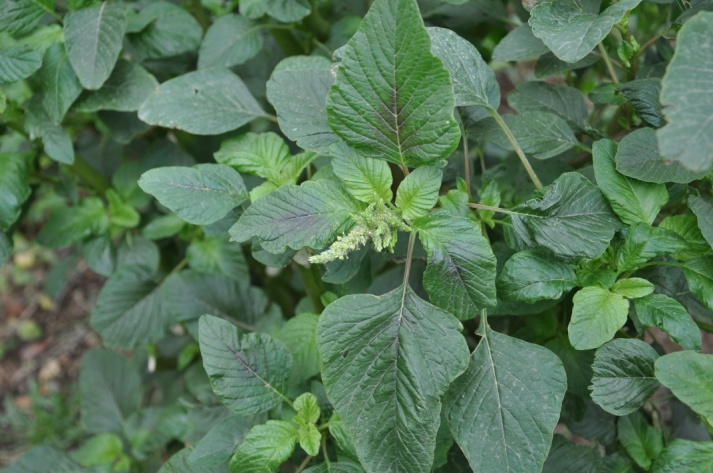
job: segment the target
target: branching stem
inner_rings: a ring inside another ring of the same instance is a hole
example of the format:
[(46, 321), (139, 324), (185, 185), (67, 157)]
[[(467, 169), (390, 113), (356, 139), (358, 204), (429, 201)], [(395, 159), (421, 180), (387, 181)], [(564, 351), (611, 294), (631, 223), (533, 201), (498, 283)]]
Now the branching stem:
[(495, 109), (488, 109), (491, 115), (503, 131), (515, 150), (531, 180), (537, 189), (541, 190), (543, 186), (541, 182), (514, 136), (512, 132), (506, 123)]
[(598, 43), (598, 48), (606, 64), (609, 73), (612, 80), (615, 84), (619, 83), (614, 67), (608, 54), (602, 43)]

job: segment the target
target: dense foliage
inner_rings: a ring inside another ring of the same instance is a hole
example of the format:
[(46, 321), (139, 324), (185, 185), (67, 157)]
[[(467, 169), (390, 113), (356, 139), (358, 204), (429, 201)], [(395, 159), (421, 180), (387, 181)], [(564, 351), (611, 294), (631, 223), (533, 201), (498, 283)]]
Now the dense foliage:
[[(713, 472), (713, 355), (702, 354), (701, 330), (713, 329), (713, 3), (707, 0), (542, 0), (239, 0), (100, 2), (85, 0), (1, 0), (0, 11), (0, 263), (12, 258), (13, 242), (31, 238), (50, 248), (72, 247), (64, 265), (80, 256), (105, 280), (90, 321), (106, 347), (85, 353), (78, 385), (82, 427), (89, 433), (64, 450), (38, 445), (5, 472), (351, 472), (617, 472)], [(669, 423), (662, 418), (662, 401), (675, 414)]]

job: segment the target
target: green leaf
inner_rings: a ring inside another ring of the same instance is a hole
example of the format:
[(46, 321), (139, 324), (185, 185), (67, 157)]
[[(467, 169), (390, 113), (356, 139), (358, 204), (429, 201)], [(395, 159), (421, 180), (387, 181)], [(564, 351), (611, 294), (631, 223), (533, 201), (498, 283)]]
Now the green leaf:
[(595, 177), (599, 187), (610, 203), (614, 211), (624, 223), (631, 225), (638, 223), (652, 224), (663, 206), (668, 202), (669, 196), (665, 186), (661, 184), (656, 184), (639, 181), (627, 177), (617, 172), (615, 162), (617, 144), (609, 139), (596, 141), (592, 146)]
[(298, 431), (298, 440), (301, 447), (308, 455), (317, 456), (319, 452), (322, 435), (314, 424), (310, 424), (305, 427), (300, 427)]
[(304, 470), (304, 473), (364, 473), (363, 468), (359, 464), (348, 461), (342, 461), (337, 462), (323, 463)]
[(691, 195), (688, 200), (688, 204), (691, 209), (697, 218), (698, 224), (702, 234), (708, 243), (713, 247), (713, 198), (706, 196)]
[(444, 28), (431, 27), (427, 29), (431, 39), (431, 52), (442, 61), (444, 66), (450, 74), (453, 85), (457, 106), (482, 106), (496, 111), (500, 104), (500, 88), (493, 71), (484, 61), (475, 46), (452, 31)]
[(155, 168), (143, 173), (139, 181), (139, 185), (143, 191), (156, 197), (158, 201), (189, 223), (203, 225), (209, 224), (217, 221), (224, 217), (228, 212), (242, 203), (248, 198), (247, 190), (239, 173), (227, 166), (219, 164), (200, 164), (193, 167), (185, 167), (175, 166)]
[(111, 433), (102, 433), (92, 437), (88, 440), (78, 449), (73, 452), (73, 458), (85, 466), (101, 466), (112, 465), (115, 469), (119, 469), (121, 464), (125, 462), (130, 463), (130, 459), (123, 451), (122, 439), (118, 435)]
[(64, 17), (64, 39), (69, 60), (80, 82), (84, 88), (91, 90), (99, 89), (110, 76), (122, 48), (122, 42), (128, 23), (127, 19), (126, 8), (123, 4), (105, 2), (100, 6), (71, 11)]
[(24, 202), (31, 195), (31, 190), (29, 184), (29, 171), (27, 161), (24, 155), (17, 153), (0, 153), (0, 231), (4, 231), (8, 230), (19, 216)]
[(4, 264), (8, 261), (12, 254), (13, 250), (13, 242), (4, 232), (0, 232), (0, 270)]
[(30, 100), (26, 110), (25, 121), (25, 128), (31, 139), (41, 138), (44, 148), (45, 153), (51, 158), (58, 162), (65, 164), (73, 164), (75, 158), (72, 141), (69, 136), (67, 130), (54, 124), (43, 108), (40, 96), (36, 95)]
[(106, 236), (99, 236), (91, 239), (82, 245), (82, 252), (86, 261), (88, 266), (95, 272), (105, 277), (109, 277), (113, 273), (116, 263), (116, 249), (112, 240)]
[(701, 334), (699, 328), (689, 314), (685, 307), (674, 299), (662, 294), (653, 294), (635, 301), (636, 314), (640, 323), (645, 326), (656, 327), (668, 333), (673, 340), (688, 350), (701, 350)]
[(63, 207), (53, 211), (49, 219), (41, 229), (37, 237), (38, 241), (42, 244), (53, 248), (57, 248), (77, 243), (91, 236), (104, 233), (108, 227), (109, 220), (102, 201), (98, 198), (89, 197), (82, 200), (78, 207)]
[(109, 215), (110, 223), (117, 226), (125, 228), (134, 228), (140, 224), (140, 216), (136, 209), (135, 209), (124, 201), (114, 189), (108, 189), (105, 194), (109, 204)]
[(669, 388), (676, 397), (706, 419), (709, 424), (713, 421), (713, 355), (685, 351), (672, 353), (659, 358), (655, 365), (656, 378), (664, 385)]
[[(18, 460), (11, 465), (2, 469), (2, 473), (47, 473), (48, 465), (52, 465), (52, 473), (80, 473), (86, 470), (78, 465), (65, 453), (51, 446), (44, 445), (42, 446), (36, 446), (26, 453)], [(8, 4), (16, 4), (22, 2), (15, 2), (9, 1)], [(0, 8), (0, 20), (4, 11)]]
[(111, 75), (99, 90), (85, 93), (74, 105), (74, 110), (81, 112), (92, 112), (102, 110), (127, 111), (137, 111), (148, 97), (155, 91), (158, 86), (157, 80), (141, 66), (135, 63), (122, 60), (119, 60)]
[(634, 339), (617, 339), (609, 342), (599, 348), (596, 352), (593, 367), (593, 375), (591, 389), (592, 400), (602, 407), (605, 411), (618, 416), (624, 416), (637, 410), (658, 390), (659, 384), (654, 375), (654, 364), (658, 356), (655, 350), (645, 342)]
[[(249, 415), (264, 412), (278, 406), (286, 399), (285, 394), (292, 358), (290, 352), (284, 344), (266, 334), (258, 333), (242, 334), (234, 324), (217, 317), (205, 315), (200, 318), (199, 327), (199, 339), (203, 365), (209, 377), (213, 391), (228, 408), (240, 415)], [(250, 435), (244, 439), (246, 443)]]
[(508, 301), (517, 301), (531, 303), (544, 299), (558, 299), (566, 292), (577, 286), (577, 276), (569, 266), (553, 259), (535, 250), (525, 250), (515, 254), (506, 262), (498, 278), (497, 285), (499, 298)]
[(366, 203), (391, 202), (393, 194), (391, 190), (392, 178), (391, 170), (386, 162), (381, 160), (365, 157), (355, 153), (346, 155), (333, 153), (332, 168), (334, 172), (344, 184), (349, 192), (357, 199)]
[(687, 169), (696, 172), (707, 172), (713, 169), (713, 98), (709, 92), (713, 86), (713, 77), (705, 72), (713, 67), (713, 56), (700, 45), (709, 43), (713, 37), (713, 12), (701, 12), (684, 24), (678, 34), (676, 48), (662, 81), (661, 101), (668, 124), (656, 132), (661, 153), (665, 157), (681, 164)]
[(311, 10), (310, 5), (308, 0), (242, 0), (240, 3), (240, 13), (251, 18), (259, 18), (266, 14), (282, 22), (288, 23), (300, 20), (309, 14)]
[[(546, 78), (591, 66), (599, 61), (599, 57), (592, 52), (580, 60), (573, 63), (562, 61), (554, 54), (550, 52), (538, 58), (535, 68), (535, 76), (539, 79)], [(624, 101), (622, 97), (621, 102)]]
[(290, 384), (295, 384), (303, 382), (320, 373), (321, 367), (321, 361), (317, 347), (315, 336), (319, 317), (318, 315), (309, 313), (302, 313), (288, 320), (275, 337), (284, 343), (292, 354), (293, 361), (290, 376)]
[(47, 13), (54, 12), (54, 6), (55, 0), (7, 0), (0, 4), (0, 31), (6, 32), (13, 36), (20, 36), (31, 31), (37, 22)]
[(619, 271), (627, 271), (635, 269), (650, 260), (656, 257), (675, 253), (687, 248), (686, 241), (673, 231), (664, 228), (656, 227), (650, 227), (644, 224), (636, 224), (629, 228), (622, 245), (618, 250), (616, 256), (616, 263)]
[(187, 458), (190, 465), (201, 466), (215, 466), (225, 464), (230, 458), (238, 445), (243, 442), (253, 423), (242, 417), (238, 416), (231, 416), (224, 419), (216, 425), (198, 442), (190, 453)]
[(709, 256), (704, 257), (689, 261), (685, 263), (683, 270), (690, 289), (696, 296), (709, 310), (713, 310), (713, 256)]
[(266, 250), (276, 254), (284, 252), (288, 246), (297, 250), (305, 246), (317, 249), (324, 248), (334, 240), (336, 236), (347, 232), (354, 225), (350, 215), (360, 213), (362, 206), (346, 190), (342, 185), (332, 181), (321, 180), (312, 182), (308, 181), (300, 186), (284, 186), (254, 202), (241, 216), (237, 223), (230, 230), (231, 240), (243, 242), (254, 236), (258, 238), (262, 247)]
[(433, 167), (422, 167), (415, 170), (407, 176), (401, 183), (398, 188), (395, 202), (397, 207), (402, 211), (403, 218), (407, 220), (413, 220), (417, 218), (425, 216), (434, 206), (437, 202), (443, 174), (440, 169)]
[(611, 291), (615, 293), (620, 294), (629, 299), (635, 299), (642, 298), (651, 294), (654, 292), (654, 285), (646, 279), (638, 278), (627, 278), (618, 280), (611, 288)]
[(575, 471), (579, 473), (601, 473), (601, 457), (599, 453), (596, 449), (578, 445), (566, 440), (561, 435), (555, 435), (548, 457), (544, 464), (543, 473), (560, 473), (568, 470)]
[(478, 315), (481, 309), (494, 306), (496, 302), (495, 291), (496, 261), (488, 241), (483, 237), (479, 225), (467, 218), (455, 217), (443, 210), (437, 210), (414, 222), (429, 260), (422, 280), (432, 302), (463, 320), (469, 320)]
[(556, 86), (547, 82), (539, 81), (525, 81), (518, 85), (507, 97), (508, 105), (521, 114), (527, 112), (544, 112), (553, 113), (563, 118), (572, 126), (579, 130), (586, 130), (592, 127), (588, 122), (589, 113), (583, 95), (579, 90), (566, 86)]
[(449, 74), (439, 59), (430, 54), (430, 38), (424, 26), (415, 0), (376, 0), (364, 18), (357, 32), (347, 44), (342, 61), (337, 72), (337, 78), (328, 95), (327, 108), (330, 124), (334, 132), (348, 144), (368, 156), (377, 157), (402, 166), (431, 165), (451, 154), (459, 143), (459, 127), (453, 116), (455, 99)]
[(0, 46), (0, 84), (5, 83), (7, 84), (15, 82), (30, 76), (39, 69), (42, 63), (42, 57), (37, 51), (27, 46), (9, 44), (5, 43)]
[[(357, 451), (366, 471), (385, 471), (430, 472), (433, 464), (436, 436), (440, 421), (441, 397), (451, 382), (467, 367), (467, 347), (464, 339), (459, 333), (462, 327), (455, 317), (419, 298), (408, 285), (403, 285), (383, 296), (363, 295), (347, 295), (330, 304), (321, 315), (317, 331), (317, 342), (323, 363), (322, 376), (328, 397), (350, 431), (361, 433), (353, 438)], [(428, 350), (424, 350), (423, 340), (429, 340)]]
[(629, 454), (640, 467), (647, 469), (651, 466), (653, 460), (657, 458), (663, 449), (663, 441), (660, 432), (656, 429), (648, 424), (640, 412), (634, 412), (618, 420), (618, 438)]
[(230, 472), (235, 473), (265, 473), (276, 472), (279, 466), (291, 456), (294, 450), (298, 434), (296, 427), (292, 423), (276, 420), (270, 420), (265, 424), (258, 425), (252, 428), (243, 442), (238, 447), (230, 462)]
[(114, 432), (120, 432), (124, 423), (129, 415), (139, 409), (142, 400), (141, 377), (135, 366), (125, 357), (106, 349), (96, 348), (90, 350), (85, 353), (82, 360), (79, 381), (81, 423), (90, 431), (95, 433)]
[(634, 9), (642, 0), (622, 0), (599, 13), (599, 2), (584, 2), (548, 1), (540, 3), (531, 10), (529, 23), (535, 36), (541, 39), (554, 54), (563, 61), (573, 63), (583, 58), (593, 50), (609, 33), (614, 25), (620, 21), (628, 11)]
[(582, 350), (597, 348), (613, 338), (616, 332), (626, 323), (629, 307), (629, 303), (623, 296), (597, 286), (582, 288), (573, 298), (573, 306), (571, 319), (568, 327), (569, 339), (575, 349)]
[(675, 259), (686, 261), (698, 258), (707, 254), (711, 251), (711, 247), (703, 236), (695, 216), (688, 214), (670, 215), (660, 223), (660, 227), (670, 230), (680, 236), (687, 244), (685, 248), (673, 254)]
[(558, 357), (545, 348), (492, 331), (484, 324), (481, 340), (471, 357), (468, 369), (451, 386), (444, 400), (444, 411), (454, 438), (465, 454), (471, 467), (475, 471), (486, 473), (507, 472), (537, 472), (541, 470), (552, 440), (552, 433), (557, 423), (567, 384), (565, 372)]
[(663, 451), (654, 464), (653, 473), (713, 473), (713, 462), (710, 461), (713, 456), (713, 442), (707, 441), (695, 441), (678, 438), (673, 440)]
[(331, 61), (317, 56), (298, 56), (285, 58), (275, 68), (266, 85), (268, 99), (277, 112), (278, 123), (282, 132), (290, 139), (294, 141), (303, 149), (329, 155), (329, 146), (339, 140), (330, 127), (327, 117), (326, 101), (329, 89), (335, 80), (330, 71)]
[(260, 27), (248, 18), (232, 14), (228, 14), (217, 19), (209, 28), (201, 44), (198, 60), (198, 68), (202, 69), (214, 67), (230, 67), (244, 63), (259, 53), (263, 44), (263, 37)]
[(137, 51), (139, 56), (147, 59), (166, 58), (175, 56), (196, 50), (200, 44), (203, 33), (201, 26), (189, 12), (177, 5), (163, 1), (156, 1), (147, 3), (136, 18), (136, 23), (142, 26), (137, 30), (129, 29), (127, 36), (129, 44)]
[(223, 236), (216, 236), (204, 239), (204, 240), (191, 242), (186, 252), (186, 258), (191, 268), (199, 272), (206, 273), (217, 273), (240, 282), (249, 281), (249, 269), (240, 245), (229, 241)]
[(547, 342), (546, 347), (555, 353), (561, 360), (564, 366), (567, 377), (568, 391), (584, 399), (588, 398), (590, 394), (588, 390), (593, 374), (592, 367), (594, 356), (594, 350), (581, 351), (573, 348), (568, 339), (561, 335)]
[(257, 118), (264, 117), (265, 113), (240, 78), (227, 69), (213, 68), (188, 73), (164, 82), (143, 104), (139, 110), (139, 118), (148, 124), (183, 130), (196, 135), (215, 135), (236, 129)]
[(82, 91), (82, 87), (69, 61), (68, 57), (62, 44), (57, 43), (48, 48), (44, 56), (43, 65), (39, 73), (39, 78), (42, 85), (42, 104), (47, 115), (53, 124), (58, 125), (70, 107), (80, 95)]
[(105, 345), (112, 347), (127, 349), (139, 348), (157, 341), (163, 337), (171, 322), (171, 318), (162, 299), (160, 289), (153, 270), (139, 264), (128, 264), (119, 267), (103, 286), (91, 315), (91, 325), (101, 336)]
[(259, 133), (261, 134), (250, 133), (226, 140), (221, 144), (221, 148), (214, 155), (217, 162), (233, 167), (241, 172), (256, 175), (264, 178), (277, 186), (288, 184), (295, 184), (305, 167), (317, 156), (313, 153), (304, 153), (294, 156), (290, 154), (289, 148), (280, 136), (272, 132)]
[(512, 217), (513, 227), (518, 236), (530, 247), (542, 247), (562, 257), (571, 258), (581, 257), (596, 258), (605, 251), (620, 224), (610, 209), (600, 190), (579, 173), (563, 173), (553, 184), (543, 189), (540, 195), (514, 208)]
[(190, 459), (194, 449), (188, 448), (184, 448), (172, 456), (160, 469), (157, 473), (225, 473), (226, 469), (224, 465), (214, 466), (199, 466), (192, 463)]
[(695, 173), (687, 169), (679, 161), (663, 161), (659, 154), (659, 146), (657, 142), (656, 132), (649, 127), (635, 130), (623, 138), (620, 143), (615, 157), (617, 170), (624, 175), (636, 179), (647, 182), (660, 183), (672, 182), (685, 184), (704, 177), (706, 173)]
[(315, 424), (318, 420), (320, 416), (320, 410), (317, 397), (311, 393), (304, 393), (295, 399), (293, 407), (297, 411), (297, 415), (294, 420), (299, 423), (301, 422), (307, 424)]
[(655, 128), (659, 128), (665, 124), (662, 115), (659, 100), (661, 89), (661, 80), (657, 78), (649, 78), (630, 81), (618, 87), (618, 90), (634, 108), (638, 116), (647, 124)]
[(531, 27), (527, 24), (521, 24), (509, 32), (502, 38), (493, 51), (492, 58), (493, 62), (519, 61), (523, 61), (535, 59), (549, 51), (542, 41), (533, 35)]

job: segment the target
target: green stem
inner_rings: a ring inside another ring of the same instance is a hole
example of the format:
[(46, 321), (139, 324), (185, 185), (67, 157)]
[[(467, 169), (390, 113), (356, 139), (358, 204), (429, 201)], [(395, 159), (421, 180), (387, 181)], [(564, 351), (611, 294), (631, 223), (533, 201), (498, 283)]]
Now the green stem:
[(174, 274), (179, 272), (187, 265), (188, 261), (185, 257), (171, 270), (170, 274)]
[(307, 465), (313, 458), (312, 456), (308, 455), (298, 467), (295, 471), (295, 473), (300, 473), (305, 469)]
[(413, 256), (415, 244), (416, 233), (410, 233), (409, 239), (406, 259), (405, 266), (403, 282), (404, 288), (404, 292), (407, 285), (408, 285)]
[(491, 211), (499, 213), (514, 215), (517, 215), (518, 213), (509, 210), (477, 203), (469, 203), (469, 207), (481, 210)]
[(575, 148), (579, 149), (579, 150), (587, 152), (591, 154), (592, 154), (592, 148), (589, 147), (581, 143), (577, 143), (576, 145), (575, 143)]
[(192, 5), (193, 15), (201, 26), (204, 31), (208, 28), (208, 20), (200, 0), (192, 0)]
[(304, 26), (316, 36), (318, 40), (323, 41), (327, 39), (330, 31), (330, 23), (325, 20), (321, 15), (318, 8), (317, 1), (313, 0), (311, 2), (311, 12), (303, 21)]
[(322, 451), (324, 459), (324, 461), (328, 466), (330, 465), (330, 461), (327, 450), (327, 444), (326, 446), (327, 440), (327, 435), (322, 435), (321, 442)]
[(614, 67), (609, 57), (607, 52), (602, 43), (598, 43), (598, 47), (607, 67), (609, 73), (612, 80), (615, 84), (619, 83)]
[(460, 124), (462, 136), (463, 145), (464, 161), (464, 168), (465, 180), (467, 189), (467, 193), (470, 198), (472, 194), (471, 187), (471, 171), (470, 166), (469, 145), (468, 140), (467, 131), (461, 119)]
[(73, 173), (79, 177), (92, 187), (96, 191), (101, 194), (104, 194), (111, 186), (110, 182), (88, 163), (78, 156), (75, 156), (75, 162), (69, 167)]
[(496, 110), (492, 109), (487, 109), (503, 131), (515, 150), (530, 178), (537, 190), (541, 190), (543, 186), (523, 151), (517, 142), (512, 132), (506, 123)]
[(695, 322), (701, 330), (703, 330), (710, 333), (713, 333), (713, 324), (711, 324), (695, 320)]
[(324, 306), (321, 301), (321, 296), (324, 292), (324, 285), (316, 265), (312, 264), (307, 267), (297, 264), (298, 269), (302, 278), (305, 288), (305, 290), (312, 304), (314, 310), (316, 314), (320, 314), (324, 310)]
[(306, 53), (289, 30), (271, 29), (271, 33), (274, 38), (286, 56), (304, 55)]

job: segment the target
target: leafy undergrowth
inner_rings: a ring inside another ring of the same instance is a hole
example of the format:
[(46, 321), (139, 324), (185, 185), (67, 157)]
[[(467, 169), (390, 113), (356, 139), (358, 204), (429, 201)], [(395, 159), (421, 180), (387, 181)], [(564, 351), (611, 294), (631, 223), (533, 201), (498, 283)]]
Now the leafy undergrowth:
[[(83, 352), (78, 381), (61, 392), (30, 382), (25, 400), (8, 402), (2, 420), (35, 447), (2, 472), (61, 472), (409, 472), (705, 472), (713, 466), (713, 357), (707, 344), (713, 327), (713, 10), (709, 1), (580, 0), (576, 1), (438, 0), (269, 0), (156, 2), (14, 0), (0, 3), (0, 261), (14, 259), (9, 272), (21, 287), (29, 256), (40, 255), (49, 275), (35, 299), (49, 315), (62, 313), (66, 269), (85, 263), (102, 286), (95, 298), (89, 290), (90, 325), (103, 344)], [(56, 332), (29, 308), (10, 314), (3, 356), (22, 361), (24, 347)]]

